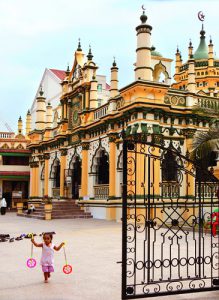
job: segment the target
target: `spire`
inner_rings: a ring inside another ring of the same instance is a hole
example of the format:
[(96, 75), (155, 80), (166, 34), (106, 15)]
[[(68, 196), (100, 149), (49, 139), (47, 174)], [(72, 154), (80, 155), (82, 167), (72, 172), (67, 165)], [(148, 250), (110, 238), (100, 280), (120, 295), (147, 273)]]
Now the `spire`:
[(145, 24), (147, 20), (147, 16), (145, 15), (145, 11), (143, 8), (143, 12), (141, 16), (140, 15), (140, 19), (143, 25), (144, 24)]
[(80, 40), (80, 37), (78, 41), (78, 46), (77, 51), (82, 51)]
[(42, 85), (40, 85), (40, 88), (39, 95), (42, 97), (44, 93), (42, 87)]
[(67, 76), (68, 76), (70, 72), (69, 64), (68, 62), (67, 67), (66, 72), (65, 72)]
[(115, 59), (115, 56), (114, 59), (112, 66), (114, 67), (118, 67), (117, 66)]
[(209, 67), (213, 67), (214, 65), (214, 58), (215, 60), (214, 54), (214, 50), (211, 35), (210, 37), (210, 41), (208, 47), (208, 65)]
[(91, 46), (89, 44), (89, 51), (87, 57), (89, 61), (92, 61), (93, 57), (91, 50)]
[(190, 58), (194, 57), (193, 56), (193, 48), (191, 38), (190, 40), (188, 50), (189, 59)]

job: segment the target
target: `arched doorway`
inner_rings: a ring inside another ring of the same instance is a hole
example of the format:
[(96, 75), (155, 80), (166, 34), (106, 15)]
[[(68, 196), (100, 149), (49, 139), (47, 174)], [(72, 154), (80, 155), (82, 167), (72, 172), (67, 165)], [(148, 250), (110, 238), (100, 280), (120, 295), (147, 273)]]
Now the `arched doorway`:
[(79, 199), (79, 187), (81, 184), (81, 161), (78, 155), (72, 163), (72, 175), (71, 173), (72, 181), (72, 199)]

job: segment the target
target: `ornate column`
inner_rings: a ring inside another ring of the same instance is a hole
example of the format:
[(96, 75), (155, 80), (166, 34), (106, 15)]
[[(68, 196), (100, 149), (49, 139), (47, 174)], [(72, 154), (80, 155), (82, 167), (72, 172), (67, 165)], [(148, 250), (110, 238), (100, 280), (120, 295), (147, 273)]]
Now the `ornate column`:
[(83, 199), (83, 197), (88, 195), (88, 157), (89, 143), (87, 142), (82, 142), (82, 170), (81, 179), (82, 177), (81, 184), (81, 196)]
[[(112, 133), (110, 134), (109, 135), (109, 199), (115, 199), (116, 193), (116, 143), (117, 135)], [(115, 220), (116, 218), (116, 208), (114, 207), (107, 207), (107, 219), (110, 220)]]
[(48, 189), (49, 181), (48, 183), (49, 179), (49, 161), (50, 155), (49, 153), (45, 153), (44, 156), (45, 163), (44, 172), (44, 195), (47, 195), (48, 197)]
[(30, 163), (30, 197), (32, 198), (35, 194), (35, 173), (34, 162), (30, 161), (29, 165)]
[(65, 175), (66, 161), (67, 149), (61, 149), (60, 167), (60, 198), (65, 198), (65, 185), (64, 187), (65, 179)]
[(39, 179), (40, 181), (39, 174), (39, 163), (37, 160), (35, 163), (35, 194), (34, 196), (38, 198), (39, 196), (39, 186), (40, 184)]

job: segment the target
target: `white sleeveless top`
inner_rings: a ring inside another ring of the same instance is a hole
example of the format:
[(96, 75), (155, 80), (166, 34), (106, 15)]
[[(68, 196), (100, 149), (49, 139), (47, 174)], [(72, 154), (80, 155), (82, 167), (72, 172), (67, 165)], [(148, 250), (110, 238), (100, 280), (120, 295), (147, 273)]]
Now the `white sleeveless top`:
[(54, 244), (50, 244), (52, 245), (49, 247), (45, 245), (47, 244), (43, 243), (42, 252), (41, 260), (40, 264), (43, 266), (53, 266), (54, 264)]

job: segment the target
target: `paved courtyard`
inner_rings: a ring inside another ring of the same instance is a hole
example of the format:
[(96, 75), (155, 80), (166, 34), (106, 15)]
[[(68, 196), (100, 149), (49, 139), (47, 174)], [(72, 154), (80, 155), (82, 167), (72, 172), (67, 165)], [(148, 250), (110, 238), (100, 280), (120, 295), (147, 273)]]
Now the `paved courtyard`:
[[(22, 218), (18, 217), (13, 213), (9, 213), (4, 216), (0, 216), (0, 233), (8, 233), (12, 236), (18, 236), (23, 233), (34, 232), (38, 234), (44, 231), (55, 231), (54, 240), (55, 245), (66, 240), (66, 249), (68, 261), (73, 267), (73, 273), (69, 275), (62, 274), (62, 267), (64, 264), (64, 255), (62, 249), (55, 253), (55, 272), (47, 285), (43, 281), (43, 275), (39, 265), (34, 269), (28, 269), (26, 266), (26, 260), (30, 255), (31, 245), (30, 240), (26, 239), (12, 243), (0, 243), (0, 299), (3, 300), (64, 300), (72, 299), (83, 300), (119, 300), (121, 287), (121, 266), (115, 262), (121, 261), (121, 223), (112, 222), (100, 220), (58, 220), (46, 221)], [(208, 292), (202, 293), (163, 297), (164, 300), (172, 299), (219, 299), (219, 292)], [(34, 248), (34, 256), (39, 264), (41, 250), (39, 248)], [(36, 241), (41, 241), (41, 237), (36, 237)], [(162, 297), (156, 297), (155, 300)]]

